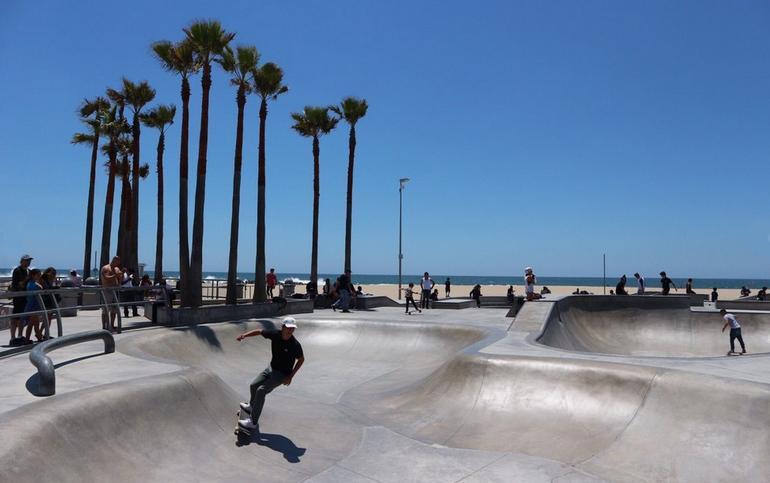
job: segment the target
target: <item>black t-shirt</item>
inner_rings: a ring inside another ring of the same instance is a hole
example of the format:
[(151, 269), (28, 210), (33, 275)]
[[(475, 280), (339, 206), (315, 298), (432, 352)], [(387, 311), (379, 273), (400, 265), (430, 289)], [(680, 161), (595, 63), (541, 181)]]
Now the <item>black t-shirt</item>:
[(622, 280), (618, 282), (616, 286), (616, 290), (615, 290), (617, 295), (627, 295), (627, 291), (625, 290), (625, 286), (626, 284)]
[(663, 277), (662, 279), (661, 277), (661, 284), (664, 291), (669, 291), (670, 289), (670, 285), (672, 284), (672, 280), (671, 279), (667, 277)]
[(351, 283), (350, 278), (345, 274), (343, 274), (338, 277), (337, 282), (338, 280), (338, 289), (341, 290), (350, 290), (350, 287)]
[(24, 287), (24, 282), (27, 278), (29, 274), (29, 268), (22, 268), (20, 265), (14, 268), (12, 275), (12, 280), (10, 288), (13, 291), (24, 291), (26, 287)]
[(272, 356), (270, 364), (271, 368), (288, 376), (292, 372), (296, 359), (303, 357), (303, 351), (300, 343), (293, 336), (288, 340), (283, 340), (281, 330), (266, 330), (261, 333), (264, 338), (271, 340)]

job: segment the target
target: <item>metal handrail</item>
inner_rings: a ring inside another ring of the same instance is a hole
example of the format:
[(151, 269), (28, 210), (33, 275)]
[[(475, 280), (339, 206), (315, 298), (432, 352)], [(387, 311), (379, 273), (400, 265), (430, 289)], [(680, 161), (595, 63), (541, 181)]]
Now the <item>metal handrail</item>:
[(115, 350), (115, 343), (112, 334), (106, 330), (96, 330), (77, 333), (55, 339), (48, 340), (36, 346), (30, 353), (29, 357), (30, 361), (38, 370), (39, 379), (38, 394), (44, 396), (50, 396), (55, 394), (55, 367), (51, 359), (46, 354), (56, 349), (76, 344), (93, 340), (102, 339), (105, 344), (105, 354), (113, 353)]

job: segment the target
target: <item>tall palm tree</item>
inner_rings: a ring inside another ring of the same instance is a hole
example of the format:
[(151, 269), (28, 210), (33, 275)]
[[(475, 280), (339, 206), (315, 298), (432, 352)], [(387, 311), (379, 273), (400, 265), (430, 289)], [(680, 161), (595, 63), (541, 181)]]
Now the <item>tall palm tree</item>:
[(112, 216), (114, 200), (115, 177), (118, 171), (118, 140), (121, 135), (128, 132), (128, 128), (124, 120), (119, 118), (117, 112), (119, 108), (116, 106), (103, 115), (101, 132), (108, 140), (108, 144), (102, 147), (107, 154), (108, 158), (106, 165), (108, 177), (107, 187), (105, 197), (105, 203), (101, 244), (100, 266), (107, 264), (110, 258), (110, 240), (112, 228)]
[(233, 189), (231, 216), (231, 226), (228, 269), (226, 300), (227, 304), (237, 304), (236, 286), (240, 196), (242, 161), (244, 114), (247, 96), (252, 90), (251, 84), (253, 73), (257, 66), (259, 57), (256, 47), (250, 46), (237, 46), (235, 53), (229, 47), (225, 49), (219, 63), (225, 71), (232, 74), (231, 84), (237, 87), (236, 101), (237, 105), (237, 120), (234, 162)]
[(356, 141), (356, 123), (367, 114), (368, 106), (366, 99), (359, 99), (352, 97), (346, 97), (339, 105), (330, 108), (350, 125), (349, 136), (349, 153), (348, 164), (347, 187), (346, 225), (345, 244), (345, 259), (344, 264), (345, 270), (351, 270), (351, 251), (352, 217), (353, 181)]
[(226, 32), (218, 21), (210, 20), (195, 22), (183, 30), (195, 50), (195, 57), (202, 68), (202, 86), (201, 117), (199, 139), (193, 228), (189, 280), (187, 288), (190, 293), (192, 306), (200, 306), (202, 302), (202, 248), (203, 244), (205, 189), (207, 162), (209, 96), (211, 84), (211, 63), (221, 56), (230, 41), (234, 38), (235, 34)]
[(258, 177), (257, 228), (256, 265), (255, 272), (255, 288), (253, 298), (255, 302), (266, 302), (266, 287), (265, 278), (266, 266), (265, 241), (266, 237), (265, 228), (266, 198), (265, 194), (266, 186), (265, 133), (267, 113), (267, 101), (277, 99), (279, 95), (288, 92), (288, 87), (283, 84), (283, 72), (275, 63), (267, 63), (253, 71), (253, 90), (261, 99), (259, 115)]
[(91, 275), (91, 255), (92, 245), (94, 200), (96, 169), (101, 124), (101, 120), (104, 113), (110, 106), (108, 101), (102, 97), (97, 97), (91, 100), (85, 99), (79, 110), (79, 114), (90, 128), (88, 133), (78, 133), (73, 136), (72, 144), (90, 144), (91, 148), (91, 154), (89, 184), (84, 250), (83, 277), (86, 278)]
[(154, 54), (161, 64), (167, 71), (175, 73), (181, 77), (182, 118), (181, 127), (180, 155), (179, 224), (179, 262), (181, 297), (182, 306), (191, 306), (190, 292), (185, 288), (189, 275), (189, 266), (190, 262), (188, 218), (189, 126), (189, 102), (191, 94), (189, 77), (199, 71), (200, 67), (194, 54), (194, 49), (190, 41), (185, 40), (175, 44), (168, 41), (160, 41), (153, 44), (152, 49)]
[[(130, 199), (131, 186), (124, 183), (125, 179), (122, 175), (124, 172), (117, 157), (119, 153), (119, 145), (116, 137), (114, 141), (110, 138), (110, 145), (115, 148), (115, 161), (112, 167), (112, 176), (121, 176), (121, 207), (119, 211), (119, 219), (116, 254), (123, 260), (127, 262), (128, 258), (126, 251), (128, 236), (127, 231), (131, 220), (126, 220), (125, 205), (123, 201), (127, 193)], [(125, 123), (125, 108), (127, 104), (126, 96), (123, 89), (107, 88), (106, 95), (110, 100), (116, 109), (116, 116), (113, 116), (115, 121), (121, 124)], [(109, 146), (103, 150), (106, 156), (109, 152)], [(122, 134), (122, 131), (117, 135)]]
[(333, 131), (340, 119), (329, 115), (330, 108), (326, 107), (317, 107), (305, 106), (303, 113), (292, 113), (291, 116), (294, 121), (292, 128), (302, 136), (313, 138), (314, 188), (313, 212), (312, 245), (310, 278), (313, 282), (317, 281), (318, 243), (318, 224), (320, 189), (320, 178), (319, 174), (320, 168), (319, 160), (320, 156), (320, 148), (319, 137)]
[(141, 121), (148, 127), (158, 129), (159, 133), (159, 137), (157, 147), (157, 173), (158, 177), (157, 200), (158, 207), (157, 216), (156, 243), (155, 268), (155, 274), (154, 276), (156, 283), (160, 281), (163, 275), (162, 263), (163, 259), (163, 232), (164, 210), (164, 185), (163, 158), (165, 146), (165, 134), (167, 129), (173, 122), (177, 108), (173, 105), (160, 105), (141, 115)]
[(131, 108), (133, 114), (132, 125), (132, 193), (130, 208), (129, 241), (128, 250), (129, 259), (125, 262), (126, 266), (136, 269), (138, 268), (138, 233), (139, 203), (140, 159), (140, 138), (141, 130), (140, 116), (142, 108), (155, 98), (156, 92), (146, 81), (135, 83), (125, 78), (122, 79), (124, 93), (127, 103)]
[(115, 142), (118, 159), (116, 166), (115, 176), (120, 176), (121, 184), (121, 191), (119, 213), (119, 225), (118, 234), (117, 253), (126, 264), (130, 257), (129, 249), (130, 243), (130, 232), (132, 212), (131, 211), (132, 189), (130, 181), (131, 173), (131, 167), (130, 160), (132, 149), (132, 139), (129, 133), (122, 134)]

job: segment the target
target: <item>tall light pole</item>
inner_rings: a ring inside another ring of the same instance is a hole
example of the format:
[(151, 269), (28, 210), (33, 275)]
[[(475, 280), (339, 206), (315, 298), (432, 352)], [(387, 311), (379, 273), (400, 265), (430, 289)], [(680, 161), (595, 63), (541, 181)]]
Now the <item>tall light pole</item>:
[(402, 247), (402, 218), (403, 208), (402, 193), (405, 186), (410, 180), (409, 178), (401, 178), (399, 181), (400, 184), (399, 189), (399, 236), (398, 275), (398, 300), (400, 300), (402, 291), (401, 289), (402, 285), (402, 262), (403, 258)]

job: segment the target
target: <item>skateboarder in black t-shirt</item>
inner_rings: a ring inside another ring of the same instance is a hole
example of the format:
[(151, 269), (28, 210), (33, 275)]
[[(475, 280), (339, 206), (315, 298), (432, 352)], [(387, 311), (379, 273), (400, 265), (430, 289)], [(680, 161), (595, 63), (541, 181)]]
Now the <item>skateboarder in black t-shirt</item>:
[(300, 343), (294, 338), (293, 334), (297, 326), (294, 318), (288, 317), (284, 319), (280, 330), (258, 329), (243, 333), (236, 338), (237, 342), (249, 337), (261, 335), (265, 338), (271, 340), (272, 358), (268, 367), (254, 379), (250, 386), (251, 399), (249, 403), (240, 403), (241, 410), (245, 413), (250, 414), (250, 418), (238, 420), (238, 426), (250, 431), (256, 428), (264, 404), (265, 396), (281, 384), (288, 386), (304, 362), (303, 350)]

